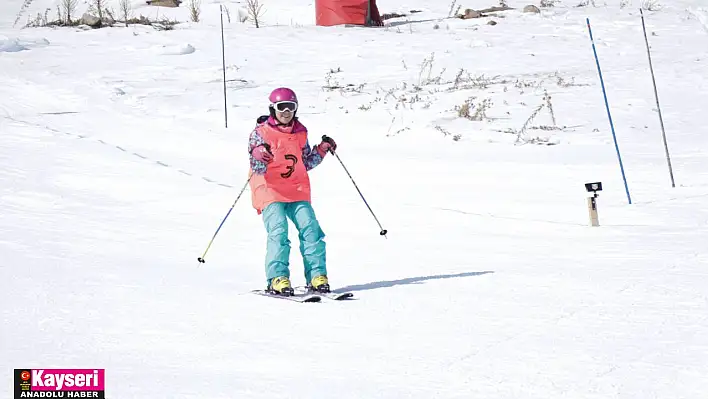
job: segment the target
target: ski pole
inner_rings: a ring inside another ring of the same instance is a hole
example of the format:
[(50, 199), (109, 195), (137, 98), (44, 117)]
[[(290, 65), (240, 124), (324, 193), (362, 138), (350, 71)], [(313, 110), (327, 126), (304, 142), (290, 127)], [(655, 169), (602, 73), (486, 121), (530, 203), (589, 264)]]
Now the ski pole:
[[(387, 230), (382, 227), (381, 224), (371, 208), (361, 192), (358, 187), (351, 175), (338, 155), (331, 147), (329, 151), (338, 159), (340, 163), (352, 182), (362, 199), (365, 204), (376, 221), (380, 229), (381, 229), (380, 234), (386, 238)], [(325, 135), (322, 136), (322, 141), (332, 144), (332, 139)]]
[(252, 176), (251, 173), (236, 199), (229, 210), (224, 218), (218, 227), (202, 256), (198, 258), (198, 262), (205, 263), (204, 257), (205, 257), (215, 238), (221, 228), (226, 220), (238, 201), (248, 185)]

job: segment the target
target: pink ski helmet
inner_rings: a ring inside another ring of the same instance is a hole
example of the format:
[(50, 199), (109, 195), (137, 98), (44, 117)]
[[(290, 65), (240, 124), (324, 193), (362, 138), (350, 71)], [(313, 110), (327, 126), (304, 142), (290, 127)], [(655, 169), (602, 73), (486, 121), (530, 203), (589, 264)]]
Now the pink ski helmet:
[(282, 87), (273, 90), (269, 97), (271, 104), (284, 101), (291, 101), (296, 103), (298, 102), (297, 97), (294, 91), (288, 88)]
[(278, 111), (284, 112), (286, 110), (290, 110), (293, 114), (294, 119), (298, 108), (298, 102), (297, 97), (294, 91), (288, 88), (280, 87), (272, 91), (269, 97), (270, 102), (269, 109), (271, 117), (275, 118), (276, 116), (275, 112)]

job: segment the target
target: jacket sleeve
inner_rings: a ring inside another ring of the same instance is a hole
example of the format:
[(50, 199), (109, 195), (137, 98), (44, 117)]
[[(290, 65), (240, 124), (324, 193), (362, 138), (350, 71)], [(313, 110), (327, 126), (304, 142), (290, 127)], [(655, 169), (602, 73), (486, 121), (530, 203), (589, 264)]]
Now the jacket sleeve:
[(253, 130), (250, 135), (249, 140), (248, 149), (251, 169), (252, 169), (254, 174), (258, 174), (261, 175), (265, 174), (267, 166), (264, 162), (257, 160), (253, 157), (252, 152), (257, 146), (265, 144), (265, 142), (260, 135), (257, 130)]
[(302, 150), (302, 155), (303, 163), (308, 171), (314, 168), (319, 165), (322, 161), (324, 157), (323, 153), (319, 150), (318, 146), (310, 147), (308, 140)]

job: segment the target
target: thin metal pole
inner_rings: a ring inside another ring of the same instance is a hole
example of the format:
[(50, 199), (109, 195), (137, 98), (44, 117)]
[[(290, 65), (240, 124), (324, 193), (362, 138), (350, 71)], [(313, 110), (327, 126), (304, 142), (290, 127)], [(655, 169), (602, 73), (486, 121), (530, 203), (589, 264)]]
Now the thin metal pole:
[(244, 192), (250, 181), (252, 176), (252, 172), (248, 178), (233, 204), (219, 225), (216, 231), (211, 239), (208, 244), (202, 256), (198, 258), (198, 263), (205, 263), (204, 259), (218, 233), (238, 201)]
[(632, 203), (630, 194), (624, 170), (619, 148), (616, 137), (614, 126), (612, 119), (608, 102), (604, 83), (595, 44), (593, 37), (591, 28), (589, 18), (586, 18), (588, 28), (593, 50), (595, 57), (600, 80), (604, 98), (606, 107), (615, 147), (617, 154), (622, 175), (629, 204)]
[(650, 51), (644, 19), (643, 11), (640, 7), (640, 11), (642, 23), (648, 58), (651, 75), (659, 118), (665, 150), (668, 167), (671, 181), (672, 187), (675, 187), (675, 182), (672, 168), (668, 146), (666, 136), (662, 114), (659, 102), (658, 93), (654, 73), (651, 57)]
[[(380, 229), (380, 234), (386, 238), (387, 230), (383, 228), (381, 224), (371, 208), (353, 178), (340, 158), (337, 153), (330, 148), (329, 152), (335, 155), (339, 162), (350, 179), (361, 198), (370, 212), (374, 218)], [(327, 141), (330, 139), (325, 135), (323, 135), (322, 138), (323, 141)]]
[(227, 103), (226, 75), (225, 56), (224, 32), (223, 21), (223, 5), (220, 5), (221, 32), (222, 50), (222, 61), (223, 79), (224, 111), (225, 123), (225, 127), (228, 128)]

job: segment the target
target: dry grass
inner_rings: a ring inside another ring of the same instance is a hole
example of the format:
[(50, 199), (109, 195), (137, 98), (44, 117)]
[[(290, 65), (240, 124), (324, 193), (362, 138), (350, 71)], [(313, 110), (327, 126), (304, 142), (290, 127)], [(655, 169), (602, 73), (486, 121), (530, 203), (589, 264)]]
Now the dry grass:
[(189, 1), (187, 5), (189, 11), (190, 19), (193, 22), (197, 23), (200, 21), (201, 11), (201, 0), (189, 0)]

